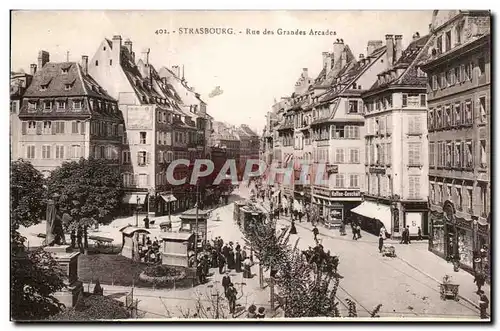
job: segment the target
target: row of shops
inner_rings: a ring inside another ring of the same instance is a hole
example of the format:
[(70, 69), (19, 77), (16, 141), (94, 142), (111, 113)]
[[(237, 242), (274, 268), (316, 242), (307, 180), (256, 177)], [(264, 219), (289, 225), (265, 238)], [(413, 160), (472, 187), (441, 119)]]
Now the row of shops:
[(486, 275), (490, 275), (490, 259), (489, 255), (490, 239), (490, 227), (489, 222), (485, 219), (474, 219), (463, 213), (456, 211), (452, 202), (447, 201), (441, 209), (441, 207), (432, 205), (429, 212), (430, 218), (431, 235), (429, 241), (429, 249), (437, 255), (451, 262), (458, 259), (462, 268), (471, 272), (478, 271), (482, 271)]

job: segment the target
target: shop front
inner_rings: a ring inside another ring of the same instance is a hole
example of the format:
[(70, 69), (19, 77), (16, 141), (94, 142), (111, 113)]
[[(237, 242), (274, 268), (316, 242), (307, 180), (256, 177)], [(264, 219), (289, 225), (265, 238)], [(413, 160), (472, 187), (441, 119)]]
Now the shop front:
[(480, 237), (488, 237), (488, 234), (481, 235), (477, 221), (470, 219), (463, 214), (455, 210), (453, 203), (446, 201), (442, 209), (438, 206), (432, 206), (430, 213), (430, 225), (429, 250), (437, 255), (442, 257), (449, 261), (454, 261), (459, 260), (461, 268), (471, 272), (479, 267), (477, 264), (483, 260), (478, 258), (479, 254), (479, 246), (481, 241)]
[(354, 220), (358, 221), (362, 229), (368, 232), (378, 236), (382, 227), (385, 227), (387, 233), (392, 236), (393, 232), (393, 225), (391, 221), (391, 209), (390, 205), (384, 204), (380, 202), (365, 200), (360, 205), (350, 211), (354, 214)]
[(319, 208), (320, 220), (329, 227), (338, 227), (342, 222), (347, 223), (350, 221), (349, 217), (353, 208), (360, 204), (361, 200), (361, 194), (359, 190), (331, 190), (319, 187), (314, 187), (312, 198), (312, 203)]
[(122, 199), (122, 205), (121, 209), (123, 215), (127, 215), (129, 216), (134, 215), (138, 213), (142, 214), (147, 212), (147, 207), (146, 202), (147, 192), (141, 191), (143, 192), (126, 192)]

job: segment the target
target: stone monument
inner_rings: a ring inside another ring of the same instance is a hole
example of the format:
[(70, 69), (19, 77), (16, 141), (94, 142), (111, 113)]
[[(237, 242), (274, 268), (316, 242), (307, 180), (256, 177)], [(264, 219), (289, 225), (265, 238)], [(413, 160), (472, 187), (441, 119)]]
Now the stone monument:
[(78, 280), (78, 260), (79, 252), (73, 252), (66, 243), (64, 232), (62, 224), (62, 219), (59, 215), (54, 200), (48, 200), (47, 204), (46, 221), (47, 223), (45, 245), (44, 250), (50, 253), (57, 262), (64, 273), (64, 280), (65, 288), (60, 291), (55, 293), (54, 296), (63, 304), (67, 307), (71, 307), (75, 306), (79, 293), (84, 290), (82, 282)]

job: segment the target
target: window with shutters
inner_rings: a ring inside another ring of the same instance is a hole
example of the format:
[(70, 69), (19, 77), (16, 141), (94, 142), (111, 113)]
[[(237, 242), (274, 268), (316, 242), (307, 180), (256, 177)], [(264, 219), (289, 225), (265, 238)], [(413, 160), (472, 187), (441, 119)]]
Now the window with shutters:
[(171, 163), (174, 159), (174, 157), (173, 152), (169, 151), (167, 151), (166, 155), (166, 159), (167, 163)]
[(81, 152), (81, 148), (80, 145), (72, 145), (71, 148), (71, 158), (75, 159), (79, 159), (81, 157), (80, 150)]
[(421, 156), (420, 158), (421, 152), (421, 143), (408, 143), (408, 152), (409, 158), (408, 165), (411, 166), (421, 166)]
[(392, 163), (392, 143), (386, 143), (386, 165), (389, 165), (389, 167)]
[(64, 134), (65, 130), (65, 122), (58, 121), (54, 123), (55, 125), (55, 130), (56, 134)]
[(141, 151), (137, 153), (138, 158), (138, 162), (137, 160), (139, 166), (145, 166), (147, 163), (147, 152), (145, 151)]
[(387, 117), (383, 116), (379, 119), (379, 133), (383, 135), (385, 135), (386, 131), (385, 126), (386, 122), (386, 118)]
[(408, 184), (409, 191), (408, 198), (414, 200), (416, 200), (420, 199), (420, 176), (414, 176), (412, 175), (407, 178), (409, 179)]
[(79, 121), (72, 121), (72, 132), (73, 134), (77, 134), (79, 133), (80, 125), (81, 127), (81, 122)]
[(440, 84), (439, 84), (441, 89), (443, 89), (447, 87), (446, 74), (447, 73), (443, 72), (441, 73), (440, 74)]
[(465, 191), (466, 195), (466, 207), (465, 205), (466, 210), (465, 211), (471, 214), (472, 214), (473, 210), (473, 190), (471, 187), (467, 187)]
[(428, 128), (429, 130), (433, 130), (434, 126), (434, 110), (432, 109), (430, 109), (428, 113)]
[(37, 125), (36, 121), (30, 121), (26, 122), (23, 122), (23, 124), (27, 127), (26, 131), (26, 134), (36, 134), (36, 129)]
[(58, 111), (65, 110), (67, 104), (65, 100), (58, 100), (57, 103), (57, 109)]
[(479, 141), (480, 155), (480, 167), (482, 168), (486, 168), (487, 166), (487, 148), (486, 139), (485, 141), (484, 139)]
[(464, 166), (469, 169), (472, 170), (474, 166), (473, 149), (473, 147), (472, 140), (467, 140), (465, 144), (465, 145)]
[(413, 116), (409, 116), (408, 119), (408, 135), (420, 135), (422, 134), (421, 119), (419, 115), (415, 115)]
[(60, 145), (56, 145), (55, 150), (55, 158), (58, 159), (64, 159), (64, 146)]
[(479, 119), (481, 123), (486, 123), (487, 119), (486, 99), (486, 97), (485, 96), (479, 98)]
[(359, 163), (359, 149), (357, 148), (354, 148), (350, 149), (350, 163), (355, 163), (355, 164)]
[(480, 57), (478, 60), (479, 76), (483, 75), (485, 72), (485, 59), (484, 57)]
[(435, 143), (429, 143), (429, 165), (430, 167), (434, 167), (435, 165), (435, 160), (436, 154), (435, 147)]
[(435, 91), (439, 89), (438, 80), (438, 79), (437, 75), (433, 75), (432, 78), (432, 90)]
[(26, 146), (26, 155), (27, 159), (35, 159), (36, 157), (36, 150), (34, 145), (30, 145)]
[(430, 181), (429, 188), (429, 196), (430, 202), (435, 203), (436, 201), (435, 188), (435, 184), (431, 182)]
[(131, 161), (131, 157), (130, 159), (131, 154), (129, 150), (126, 150), (122, 151), (122, 163), (125, 164), (129, 164)]
[(81, 110), (82, 108), (82, 101), (80, 100), (74, 100), (73, 103), (73, 109), (76, 110)]
[(160, 164), (164, 163), (163, 151), (159, 151), (158, 154), (158, 163)]
[(461, 152), (462, 147), (461, 147), (462, 145), (460, 141), (456, 141), (454, 145), (454, 152), (453, 159), (454, 167), (457, 168), (461, 168), (462, 156), (462, 150)]
[(162, 143), (162, 132), (159, 132), (159, 130), (156, 134), (156, 139), (157, 137), (156, 143), (159, 145), (163, 144)]
[(335, 187), (338, 188), (344, 188), (344, 175), (342, 174), (336, 174), (335, 179)]
[(472, 76), (473, 68), (473, 64), (474, 63), (470, 62), (466, 65), (465, 72), (466, 80), (472, 81), (473, 77)]
[(462, 67), (458, 66), (454, 68), (454, 74), (457, 85), (458, 84), (462, 82), (461, 72), (461, 68)]
[(467, 125), (472, 125), (473, 123), (473, 111), (472, 102), (471, 100), (467, 100), (465, 101), (464, 120), (464, 124)]
[(407, 107), (408, 105), (408, 95), (406, 94), (402, 94), (402, 107)]
[(126, 187), (130, 187), (134, 186), (134, 178), (133, 174), (129, 173), (124, 173), (122, 174), (123, 178), (123, 186)]
[(28, 101), (28, 111), (31, 112), (35, 112), (37, 108), (38, 104), (38, 102), (36, 101)]
[(460, 125), (463, 123), (461, 107), (461, 103), (456, 103), (454, 106), (454, 113), (452, 121), (452, 125), (455, 127)]
[(449, 168), (452, 164), (452, 155), (453, 157), (452, 148), (452, 142), (448, 141), (447, 143), (446, 141), (445, 158), (445, 167)]
[(344, 149), (342, 148), (337, 148), (336, 151), (336, 159), (335, 157), (336, 163), (344, 163)]
[(441, 184), (437, 184), (435, 187), (436, 191), (436, 196), (435, 194), (436, 200), (434, 201), (438, 204), (441, 204), (443, 200), (442, 186)]
[(380, 159), (380, 164), (383, 165), (385, 164), (385, 156), (386, 150), (385, 143), (381, 143), (379, 146), (380, 150), (380, 154), (379, 161)]
[(44, 101), (44, 112), (49, 112), (51, 111), (53, 106), (53, 103), (54, 102), (46, 100), (48, 101)]
[(106, 157), (106, 147), (104, 146), (99, 146), (99, 158), (105, 159)]
[(444, 126), (445, 128), (449, 128), (453, 125), (452, 124), (451, 117), (452, 119), (451, 111), (451, 107), (449, 106), (445, 106), (444, 111)]
[(455, 189), (455, 197), (454, 202), (456, 206), (457, 210), (462, 211), (463, 209), (463, 202), (462, 191), (462, 187), (460, 186), (456, 186)]
[(337, 139), (341, 139), (345, 138), (345, 127), (343, 126), (334, 126), (334, 138)]
[(50, 121), (44, 121), (43, 124), (43, 134), (51, 134), (52, 132), (52, 122)]
[(480, 190), (481, 208), (481, 215), (482, 217), (486, 217), (487, 216), (488, 206), (488, 196), (487, 189), (486, 185), (478, 185)]
[(47, 145), (43, 145), (42, 148), (42, 159), (50, 159), (51, 157), (51, 146)]
[(143, 188), (148, 186), (149, 184), (149, 175), (147, 174), (139, 174), (139, 179), (138, 186)]
[(358, 101), (356, 100), (349, 100), (348, 103), (348, 113), (358, 113)]
[(451, 86), (455, 85), (456, 81), (455, 70), (454, 68), (448, 71), (449, 81), (449, 85)]
[(109, 160), (113, 159), (113, 147), (111, 146), (106, 146), (105, 149), (105, 158)]
[(357, 174), (350, 174), (350, 178), (349, 187), (352, 188), (359, 188), (359, 175)]
[(437, 129), (441, 129), (443, 127), (442, 112), (442, 108), (438, 108), (436, 111), (436, 124), (435, 128)]

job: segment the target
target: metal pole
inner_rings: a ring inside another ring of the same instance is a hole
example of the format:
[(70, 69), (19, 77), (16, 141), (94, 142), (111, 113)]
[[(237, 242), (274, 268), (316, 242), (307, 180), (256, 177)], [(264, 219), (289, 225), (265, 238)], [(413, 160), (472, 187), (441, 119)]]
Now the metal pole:
[[(169, 217), (169, 221), (171, 221), (171, 203), (173, 202), (169, 201), (168, 204)], [(170, 195), (173, 196), (173, 191), (171, 188)]]
[(198, 184), (196, 187), (196, 202), (195, 206), (196, 210), (195, 227), (195, 252), (194, 256), (195, 260), (195, 277), (198, 277), (197, 270), (198, 258), (197, 260), (198, 246), (198, 211), (199, 213), (198, 206)]

